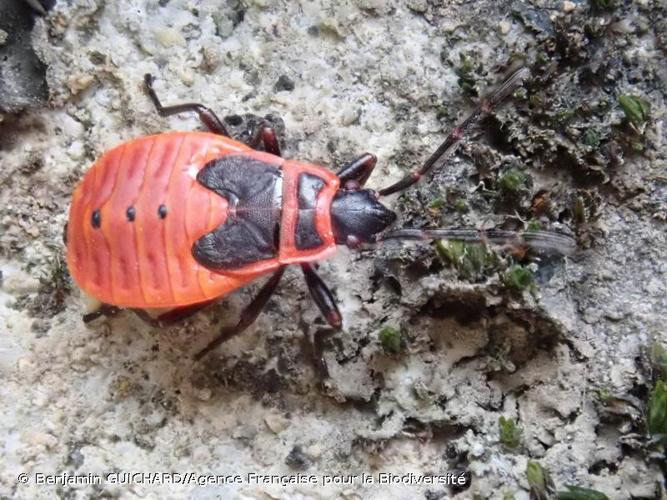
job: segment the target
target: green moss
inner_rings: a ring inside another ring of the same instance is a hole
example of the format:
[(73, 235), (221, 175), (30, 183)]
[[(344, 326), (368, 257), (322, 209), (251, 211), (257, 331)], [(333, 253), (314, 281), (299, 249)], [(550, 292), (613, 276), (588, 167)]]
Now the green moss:
[(400, 331), (395, 329), (391, 327), (384, 327), (379, 333), (379, 339), (381, 344), (383, 348), (386, 353), (395, 354), (399, 353), (401, 350), (401, 336)]
[(522, 87), (518, 88), (513, 94), (513, 98), (520, 101), (524, 101), (524, 102), (528, 100), (528, 93), (526, 89)]
[(608, 97), (604, 96), (597, 101), (595, 108), (600, 112), (606, 112), (611, 106), (611, 101)]
[(619, 103), (625, 115), (626, 119), (631, 123), (638, 126), (642, 125), (647, 122), (650, 116), (650, 106), (649, 102), (639, 97), (630, 95), (623, 95), (619, 97)]
[(539, 109), (544, 103), (542, 98), (536, 94), (532, 94), (528, 99), (530, 106), (533, 108)]
[(474, 63), (472, 58), (460, 52), (459, 57), (459, 65), (454, 69), (458, 77), (458, 85), (465, 93), (474, 95), (476, 94), (475, 87), (475, 79), (473, 75)]
[(522, 292), (527, 289), (535, 287), (534, 278), (533, 273), (527, 268), (520, 265), (514, 265), (505, 272), (503, 276), (503, 282), (505, 283), (506, 287), (515, 292)]
[(566, 109), (561, 110), (556, 113), (555, 118), (557, 124), (564, 124), (568, 122), (575, 116), (576, 112), (574, 109)]
[(500, 260), (497, 254), (485, 245), (481, 244), (469, 244), (464, 242), (440, 240), (436, 242), (436, 250), (440, 258), (447, 264), (456, 269), (460, 278), (473, 281), (481, 279), (495, 270), (499, 264)]
[(592, 148), (596, 148), (600, 145), (601, 139), (601, 134), (599, 130), (595, 128), (588, 128), (581, 138), (583, 144)]
[(436, 119), (439, 120), (448, 120), (450, 117), (450, 107), (446, 104), (441, 103), (436, 105), (434, 110), (436, 115)]
[(650, 358), (655, 374), (656, 378), (667, 381), (667, 351), (662, 344), (656, 341), (651, 345), (649, 354)]
[(542, 467), (539, 463), (528, 459), (526, 473), (527, 478), (530, 488), (531, 499), (547, 500), (547, 499), (552, 498), (552, 495), (555, 489), (554, 484), (547, 470)]
[(428, 206), (430, 209), (439, 210), (443, 209), (445, 205), (445, 200), (439, 197), (434, 199), (430, 202)]
[(522, 432), (521, 428), (517, 426), (516, 422), (512, 419), (507, 419), (503, 416), (499, 416), (499, 439), (502, 444), (511, 449), (516, 449), (519, 445), (521, 440)]
[(469, 209), (468, 205), (465, 199), (461, 198), (458, 198), (454, 204), (454, 208), (457, 212), (462, 213), (466, 213), (470, 210)]
[(631, 143), (631, 147), (634, 152), (639, 153), (643, 151), (644, 149), (644, 145), (640, 142), (634, 141), (632, 142)]
[(567, 491), (561, 491), (557, 492), (557, 500), (609, 500), (609, 498), (604, 494), (598, 491), (592, 489), (584, 488), (572, 485), (566, 485)]
[(646, 417), (647, 429), (650, 436), (664, 442), (667, 438), (667, 388), (664, 381), (658, 380), (654, 388), (651, 392), (647, 407), (647, 413)]
[(501, 193), (507, 196), (515, 197), (523, 192), (527, 191), (528, 186), (529, 176), (522, 172), (516, 169), (510, 169), (501, 176), (498, 181), (498, 187)]
[(542, 226), (541, 222), (538, 220), (533, 219), (529, 221), (527, 225), (526, 230), (530, 232), (535, 231), (539, 231), (543, 229)]
[(601, 404), (606, 405), (610, 403), (614, 398), (613, 394), (606, 388), (600, 388), (597, 392), (598, 400), (599, 400)]
[(547, 54), (543, 52), (539, 52), (536, 57), (536, 63), (542, 65), (543, 65), (549, 62), (550, 58)]

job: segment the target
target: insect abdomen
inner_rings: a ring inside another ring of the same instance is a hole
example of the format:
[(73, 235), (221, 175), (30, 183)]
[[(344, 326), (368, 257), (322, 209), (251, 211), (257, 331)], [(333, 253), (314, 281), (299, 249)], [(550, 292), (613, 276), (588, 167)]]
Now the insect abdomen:
[(68, 263), (73, 277), (86, 292), (106, 303), (128, 307), (171, 307), (205, 301), (240, 285), (230, 278), (214, 274), (196, 262), (191, 255), (192, 244), (202, 235), (223, 223), (227, 215), (227, 200), (197, 183), (196, 174), (210, 159), (247, 150), (245, 145), (214, 135), (203, 133), (169, 133), (140, 138), (123, 144), (105, 153), (89, 171), (74, 192), (68, 227)]

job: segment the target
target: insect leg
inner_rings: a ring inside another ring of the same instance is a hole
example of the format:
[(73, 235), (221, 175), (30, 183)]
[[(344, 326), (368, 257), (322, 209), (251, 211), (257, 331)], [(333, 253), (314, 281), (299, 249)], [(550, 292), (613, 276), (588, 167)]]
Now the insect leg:
[(176, 308), (154, 317), (149, 314), (143, 309), (131, 309), (138, 317), (147, 323), (155, 327), (166, 327), (175, 324), (188, 318), (194, 315), (203, 309), (215, 302), (217, 299), (182, 307)]
[(120, 312), (120, 308), (107, 304), (101, 304), (99, 308), (96, 311), (83, 315), (82, 319), (84, 323), (89, 323), (101, 316), (105, 316), (107, 317), (114, 316)]
[(223, 328), (217, 337), (210, 342), (206, 347), (196, 354), (195, 360), (199, 360), (211, 351), (232, 337), (242, 332), (252, 324), (260, 314), (277, 287), (284, 272), (286, 266), (281, 266), (271, 277), (261, 289), (258, 294), (251, 302), (241, 313), (238, 323), (235, 326)]
[(25, 0), (25, 4), (26, 3), (33, 9), (38, 13), (43, 16), (47, 16), (47, 12), (45, 8), (39, 0)]
[(145, 88), (157, 111), (160, 116), (165, 117), (185, 112), (193, 112), (197, 113), (199, 118), (211, 132), (228, 137), (231, 136), (222, 122), (211, 109), (201, 104), (195, 103), (185, 103), (166, 107), (162, 105), (153, 87), (154, 77), (150, 74), (146, 74), (144, 77)]
[(325, 356), (324, 357), (325, 347), (325, 343), (327, 339), (340, 330), (329, 327), (320, 328), (310, 335), (306, 335), (304, 346), (304, 358), (312, 360), (315, 371), (320, 380), (324, 380), (330, 376)]
[(475, 109), (456, 127), (450, 132), (444, 141), (426, 161), (422, 167), (412, 172), (396, 183), (380, 190), (379, 195), (386, 196), (403, 190), (416, 183), (437, 164), (443, 161), (455, 151), (461, 140), (471, 127), (482, 117), (490, 113), (506, 98), (511, 95), (529, 74), (529, 69), (522, 67), (514, 72), (495, 90), (483, 98)]
[(167, 326), (184, 320), (192, 316), (217, 301), (219, 299), (215, 299), (204, 302), (171, 310), (160, 315), (156, 319), (161, 326)]
[(333, 294), (309, 262), (301, 264), (304, 276), (312, 298), (331, 327), (336, 329), (340, 329), (342, 325), (342, 318), (334, 298)]
[(356, 181), (360, 187), (366, 183), (376, 165), (377, 159), (375, 155), (368, 153), (364, 153), (364, 154), (343, 167), (337, 174), (340, 179), (342, 185), (344, 186), (346, 182), (352, 181)]
[(281, 157), (281, 152), (276, 133), (273, 127), (265, 123), (262, 123), (258, 131), (249, 143), (250, 147), (256, 149), (260, 142), (261, 141), (263, 143), (265, 152)]

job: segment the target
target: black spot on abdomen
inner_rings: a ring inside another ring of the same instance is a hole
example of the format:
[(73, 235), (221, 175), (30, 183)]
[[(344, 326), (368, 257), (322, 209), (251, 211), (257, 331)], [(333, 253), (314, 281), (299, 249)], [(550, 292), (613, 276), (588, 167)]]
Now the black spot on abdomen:
[(91, 224), (93, 228), (100, 228), (101, 224), (101, 213), (99, 209), (97, 209), (92, 212), (91, 219)]

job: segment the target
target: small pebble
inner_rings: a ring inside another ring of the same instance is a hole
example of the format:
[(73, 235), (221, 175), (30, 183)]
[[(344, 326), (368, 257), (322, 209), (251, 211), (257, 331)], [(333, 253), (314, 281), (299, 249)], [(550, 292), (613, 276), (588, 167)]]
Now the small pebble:
[(70, 145), (70, 146), (67, 150), (68, 155), (74, 160), (78, 160), (82, 159), (85, 153), (85, 147), (83, 142), (78, 140), (74, 140)]
[(289, 420), (283, 416), (279, 414), (270, 414), (265, 417), (265, 422), (267, 426), (273, 433), (277, 434), (281, 432), (287, 428), (289, 424)]
[(67, 81), (67, 85), (72, 95), (76, 95), (90, 87), (90, 86), (94, 80), (93, 76), (89, 74), (77, 74), (71, 76)]
[(190, 87), (194, 84), (194, 78), (192, 73), (184, 71), (179, 71), (179, 76), (181, 80), (185, 86)]
[(154, 29), (154, 35), (157, 41), (164, 47), (170, 47), (174, 45), (184, 46), (186, 45), (186, 41), (182, 34), (177, 30), (173, 28), (169, 27), (162, 27)]
[(499, 23), (499, 28), (501, 35), (505, 35), (509, 33), (511, 27), (511, 23), (508, 21), (504, 20)]
[(345, 109), (344, 109), (341, 115), (340, 119), (343, 126), (348, 126), (358, 122), (360, 116), (360, 112), (350, 107)]
[(413, 11), (414, 12), (422, 14), (426, 12), (428, 7), (428, 4), (426, 0), (411, 0), (413, 1), (409, 1), (407, 5), (409, 9)]
[(311, 445), (305, 450), (305, 452), (311, 459), (316, 460), (320, 458), (322, 454), (322, 448), (321, 444), (317, 443), (315, 443)]
[(222, 54), (218, 47), (214, 46), (207, 46), (202, 49), (202, 66), (205, 71), (211, 73), (215, 70), (222, 64), (223, 60)]
[(564, 1), (563, 4), (563, 10), (565, 13), (569, 13), (575, 10), (576, 9), (576, 5), (574, 2), (570, 1)]

